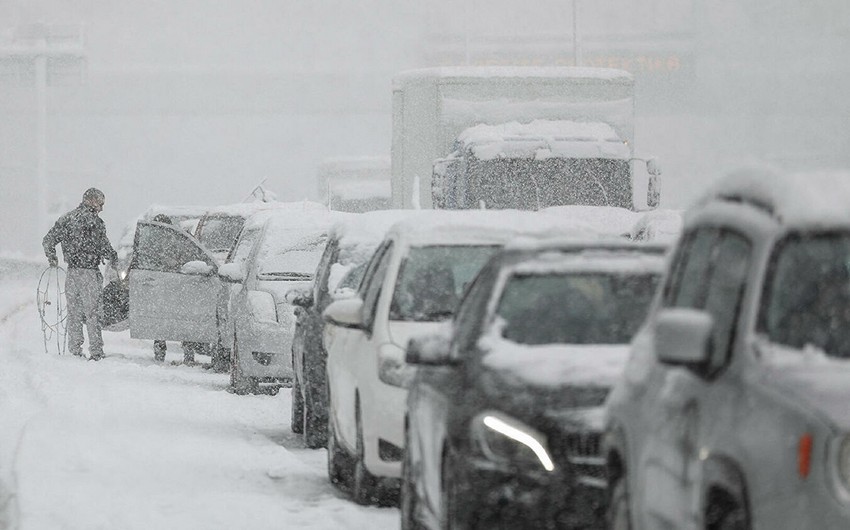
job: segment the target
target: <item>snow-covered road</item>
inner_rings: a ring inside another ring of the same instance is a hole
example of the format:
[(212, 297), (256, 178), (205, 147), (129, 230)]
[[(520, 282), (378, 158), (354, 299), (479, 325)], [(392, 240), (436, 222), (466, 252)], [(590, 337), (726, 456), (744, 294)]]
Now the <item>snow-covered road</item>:
[[(325, 475), (325, 450), (307, 450), (289, 428), (290, 391), (283, 388), (278, 395), (237, 396), (227, 392), (227, 377), (201, 368), (154, 363), (151, 342), (131, 340), (127, 333), (104, 333), (106, 360), (95, 362), (45, 353), (34, 297), (41, 264), (9, 268), (8, 261), (0, 261), (0, 528), (31, 529), (143, 529), (396, 528), (400, 525), (397, 509), (359, 507), (332, 488)], [(169, 361), (182, 359), (179, 345), (169, 343)]]

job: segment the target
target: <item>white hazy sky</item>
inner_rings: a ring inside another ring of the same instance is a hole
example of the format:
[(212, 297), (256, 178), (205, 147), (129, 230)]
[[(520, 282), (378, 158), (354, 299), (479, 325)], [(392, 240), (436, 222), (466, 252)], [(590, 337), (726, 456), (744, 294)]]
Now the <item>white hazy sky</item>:
[[(0, 0), (0, 44), (20, 25), (35, 22), (82, 24), (86, 33), (87, 82), (81, 86), (55, 86), (49, 90), (48, 150), (49, 202), (60, 208), (73, 206), (88, 185), (101, 186), (109, 195), (104, 217), (114, 239), (128, 221), (152, 203), (204, 204), (240, 201), (263, 177), (281, 199), (315, 198), (314, 171), (322, 158), (390, 153), (390, 78), (401, 69), (463, 60), (464, 35), (470, 35), (472, 62), (543, 60), (545, 65), (571, 57), (572, 3), (562, 0), (471, 0), (464, 2), (444, 0), (319, 0), (308, 2), (273, 0), (153, 0), (139, 3), (125, 0)], [(667, 0), (590, 2), (579, 0), (580, 26), (587, 59), (618, 63), (644, 55), (679, 61), (682, 69), (670, 74), (636, 72), (638, 87), (637, 145), (640, 152), (660, 156), (665, 170), (664, 206), (684, 207), (701, 187), (730, 167), (753, 156), (791, 167), (848, 164), (846, 119), (850, 111), (841, 87), (847, 87), (850, 44), (850, 4), (842, 0), (765, 0), (758, 2)], [(33, 229), (35, 138), (32, 84), (8, 82), (0, 65), (0, 251), (37, 250), (42, 229)]]

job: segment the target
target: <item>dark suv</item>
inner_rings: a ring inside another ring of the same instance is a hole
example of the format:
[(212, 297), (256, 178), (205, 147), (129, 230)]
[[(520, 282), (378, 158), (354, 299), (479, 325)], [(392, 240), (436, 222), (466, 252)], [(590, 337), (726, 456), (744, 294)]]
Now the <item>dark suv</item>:
[(850, 529), (850, 240), (850, 175), (789, 176), (754, 170), (739, 172), (718, 183), (712, 192), (686, 215), (684, 234), (677, 247), (664, 283), (646, 322), (633, 342), (629, 364), (609, 400), (605, 442), (610, 488), (610, 523), (616, 529), (696, 528), (703, 529)]
[(449, 328), (444, 334), (410, 340), (406, 361), (419, 367), (408, 394), (402, 490), (402, 528), (601, 528), (604, 520), (605, 488), (605, 461), (601, 452), (602, 404), (628, 359), (628, 342), (642, 322), (664, 266), (663, 247), (616, 242), (543, 244), (504, 251), (492, 258), (469, 287)]

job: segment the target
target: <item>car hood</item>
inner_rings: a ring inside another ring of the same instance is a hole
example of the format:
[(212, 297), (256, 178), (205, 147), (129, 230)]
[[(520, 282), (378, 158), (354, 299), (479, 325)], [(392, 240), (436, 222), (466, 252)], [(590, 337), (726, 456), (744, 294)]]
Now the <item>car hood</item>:
[(483, 391), (494, 399), (512, 403), (525, 414), (567, 409), (600, 407), (624, 369), (629, 353), (629, 345), (557, 345), (531, 346), (521, 345), (500, 339), (492, 339), (480, 344), (485, 351), (481, 359), (482, 375), (480, 381)]
[(775, 355), (768, 363), (763, 384), (779, 387), (784, 396), (791, 392), (800, 399), (812, 410), (819, 413), (841, 430), (850, 431), (850, 409), (847, 405), (850, 400), (850, 360), (835, 359), (820, 355), (813, 356), (803, 351), (797, 350), (793, 358), (778, 359)]

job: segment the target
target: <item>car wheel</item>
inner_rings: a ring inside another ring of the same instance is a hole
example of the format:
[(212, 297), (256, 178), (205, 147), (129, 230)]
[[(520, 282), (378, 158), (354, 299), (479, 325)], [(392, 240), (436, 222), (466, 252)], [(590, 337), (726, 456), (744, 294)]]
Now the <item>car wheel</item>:
[(233, 392), (238, 395), (243, 395), (256, 392), (257, 388), (257, 383), (255, 379), (243, 375), (238, 362), (239, 356), (236, 338), (234, 337), (233, 347), (230, 366), (230, 385)]
[(352, 461), (350, 456), (339, 446), (333, 425), (333, 422), (329, 420), (328, 425), (328, 434), (327, 457), (328, 477), (332, 484), (342, 489), (347, 489), (350, 487), (352, 474)]
[(750, 530), (748, 514), (743, 502), (726, 495), (722, 495), (715, 499), (709, 506), (706, 515), (706, 528), (709, 530)]
[(405, 455), (402, 464), (402, 478), (400, 496), (401, 526), (401, 530), (420, 530), (424, 528), (417, 519), (417, 514), (418, 498), (416, 486), (417, 479), (413, 472), (411, 460), (411, 446), (409, 442), (409, 430), (405, 431)]
[(306, 383), (304, 390), (304, 398), (302, 407), (303, 411), (303, 420), (302, 429), (304, 436), (304, 440), (306, 447), (314, 449), (324, 447), (327, 443), (327, 419), (320, 409), (317, 394), (319, 390), (309, 383)]
[(607, 512), (608, 527), (612, 530), (631, 530), (631, 525), (629, 499), (627, 484), (627, 477), (624, 473), (614, 479), (611, 485), (611, 496)]
[(376, 504), (380, 501), (380, 497), (378, 489), (379, 483), (378, 479), (367, 470), (364, 460), (365, 450), (360, 409), (359, 403), (356, 404), (356, 427), (357, 431), (355, 464), (354, 466), (352, 482), (352, 494), (354, 501), (361, 505)]
[(304, 405), (300, 387), (297, 378), (293, 378), (293, 382), (291, 392), (291, 417), (290, 421), (292, 433), (301, 434), (303, 426)]

